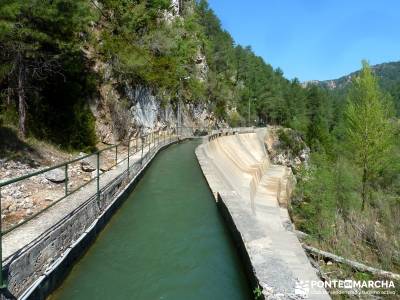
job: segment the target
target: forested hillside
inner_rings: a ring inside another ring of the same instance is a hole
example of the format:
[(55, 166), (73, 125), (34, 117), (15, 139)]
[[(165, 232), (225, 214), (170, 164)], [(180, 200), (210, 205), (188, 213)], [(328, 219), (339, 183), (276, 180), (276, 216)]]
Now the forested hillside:
[[(379, 82), (380, 87), (384, 90), (388, 92), (393, 98), (396, 110), (396, 113), (399, 117), (400, 113), (400, 62), (390, 62), (371, 66), (372, 71), (377, 78)], [(359, 70), (348, 75), (341, 77), (337, 79), (324, 81), (315, 81), (320, 86), (329, 89), (339, 97), (344, 98), (348, 90), (351, 83), (352, 79), (360, 74)]]
[[(364, 62), (362, 70), (352, 75), (352, 79), (342, 79), (337, 82), (337, 89), (323, 88), (322, 92), (316, 85), (309, 85), (308, 89), (315, 89), (325, 98), (325, 102), (330, 109), (317, 115), (317, 121), (313, 135), (307, 138), (312, 150), (310, 165), (306, 167), (297, 175), (298, 183), (295, 196), (292, 202), (292, 215), (298, 228), (309, 234), (308, 243), (342, 256), (380, 268), (398, 272), (400, 268), (400, 225), (398, 221), (400, 216), (400, 123), (395, 111), (390, 88), (386, 88), (385, 84), (390, 80), (377, 75), (377, 70)], [(374, 278), (370, 275), (349, 269), (325, 268), (326, 271), (335, 273), (334, 277), (343, 279), (349, 276), (356, 278)]]
[[(234, 125), (250, 121), (254, 124), (276, 123), (305, 128), (307, 124), (306, 116), (307, 92), (302, 89), (297, 81), (290, 82), (284, 78), (281, 70), (273, 68), (254, 54), (250, 48), (237, 45), (228, 32), (222, 29), (220, 21), (209, 7), (206, 1), (130, 0), (73, 1), (61, 0), (35, 0), (29, 1), (8, 0), (0, 2), (0, 53), (1, 123), (18, 128), (20, 137), (33, 136), (44, 139), (68, 149), (83, 149), (95, 147), (98, 136), (98, 122), (104, 110), (109, 112), (111, 125), (118, 129), (118, 139), (122, 139), (133, 132), (123, 128), (132, 126), (124, 122), (137, 87), (146, 87), (162, 106), (169, 106), (176, 113), (178, 101), (195, 105), (202, 104), (219, 119)], [(100, 113), (96, 113), (96, 106), (103, 109)], [(248, 114), (249, 100), (250, 104), (250, 119)], [(311, 102), (316, 100), (311, 94)]]

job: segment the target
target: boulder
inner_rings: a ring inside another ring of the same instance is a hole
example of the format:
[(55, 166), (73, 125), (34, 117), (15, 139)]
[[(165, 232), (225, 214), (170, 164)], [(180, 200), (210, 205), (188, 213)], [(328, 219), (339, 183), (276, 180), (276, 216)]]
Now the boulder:
[(55, 169), (50, 171), (45, 174), (45, 178), (50, 181), (54, 183), (63, 183), (65, 180), (65, 171), (62, 169)]
[[(97, 162), (97, 157), (94, 155), (92, 155), (81, 160), (80, 162), (81, 170), (85, 172), (92, 172), (96, 170)], [(79, 155), (79, 157), (82, 157), (86, 155), (88, 155), (82, 152)]]
[(92, 172), (96, 170), (95, 164), (90, 160), (88, 159), (90, 158), (87, 158), (85, 159), (80, 162), (82, 171), (87, 172)]

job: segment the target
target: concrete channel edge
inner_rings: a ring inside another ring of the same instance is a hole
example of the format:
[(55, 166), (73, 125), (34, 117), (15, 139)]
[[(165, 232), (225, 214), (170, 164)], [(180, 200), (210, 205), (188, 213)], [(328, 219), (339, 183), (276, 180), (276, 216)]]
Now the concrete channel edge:
[[(103, 229), (114, 214), (125, 201), (136, 185), (145, 173), (147, 169), (152, 163), (155, 157), (162, 151), (172, 145), (183, 141), (188, 138), (182, 138), (161, 146), (156, 149), (141, 168), (125, 186), (117, 194), (112, 196), (112, 199), (102, 212), (70, 246), (63, 252), (59, 256), (46, 270), (43, 274), (39, 277), (19, 295), (16, 297), (9, 292), (1, 295), (1, 299), (19, 299), (24, 300), (33, 299), (37, 300), (44, 299), (48, 296), (59, 286), (69, 273), (73, 266), (86, 252), (94, 242)], [(93, 201), (94, 195), (77, 208), (74, 212), (53, 226), (49, 231), (56, 229), (64, 223), (68, 220), (71, 220), (79, 214), (87, 206), (90, 201)], [(128, 179), (124, 171), (119, 175), (111, 185), (104, 188), (104, 194), (109, 189), (113, 190), (114, 184), (119, 187), (123, 181)], [(23, 249), (15, 256), (20, 256), (24, 252), (28, 252), (35, 247), (29, 245), (27, 249)], [(44, 237), (40, 237), (33, 243), (38, 243), (42, 241)]]

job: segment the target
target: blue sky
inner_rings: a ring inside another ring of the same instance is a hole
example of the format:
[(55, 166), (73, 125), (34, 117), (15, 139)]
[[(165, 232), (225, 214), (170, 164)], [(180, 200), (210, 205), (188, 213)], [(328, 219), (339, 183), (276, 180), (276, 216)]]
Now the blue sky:
[(237, 43), (244, 45), (250, 45), (255, 52), (274, 67), (279, 67), (283, 70), (286, 77), (290, 79), (296, 77), (302, 81), (315, 79), (320, 80), (333, 79), (347, 74), (360, 68), (362, 58), (366, 59), (372, 64), (400, 60), (400, 0), (209, 0), (210, 6), (220, 18), (224, 28), (229, 31)]

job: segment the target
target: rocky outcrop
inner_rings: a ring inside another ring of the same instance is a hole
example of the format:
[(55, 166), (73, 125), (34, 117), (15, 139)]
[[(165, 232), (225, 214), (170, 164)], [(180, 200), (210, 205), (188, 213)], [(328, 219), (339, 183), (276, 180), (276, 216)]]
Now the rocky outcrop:
[(216, 126), (225, 127), (224, 123), (217, 120), (213, 113), (209, 111), (207, 103), (180, 103), (180, 114), (178, 111), (178, 105), (166, 104), (161, 97), (156, 94), (151, 88), (139, 85), (132, 86), (126, 82), (122, 92), (117, 92), (117, 89), (111, 84), (104, 84), (100, 90), (100, 97), (92, 107), (93, 113), (96, 119), (96, 128), (97, 134), (101, 142), (108, 144), (113, 144), (125, 138), (163, 128), (175, 128), (178, 123), (178, 114), (180, 118), (179, 125), (189, 127), (212, 127)]
[(265, 145), (271, 160), (273, 164), (284, 165), (288, 167), (291, 167), (293, 171), (298, 171), (302, 165), (308, 165), (310, 154), (310, 149), (303, 140), (300, 134), (294, 130), (289, 128), (285, 128), (278, 126), (268, 126), (268, 133), (265, 140)]
[(181, 14), (182, 5), (181, 2), (183, 1), (179, 0), (171, 0), (171, 9), (165, 12), (164, 16), (165, 20), (170, 21), (174, 20), (175, 18)]
[[(225, 124), (218, 121), (210, 110), (211, 105), (200, 100), (195, 104), (189, 104), (182, 98), (179, 105), (175, 102), (171, 104), (171, 100), (155, 89), (136, 82), (124, 81), (115, 74), (111, 62), (104, 61), (97, 56), (95, 49), (89, 48), (85, 50), (86, 56), (94, 62), (93, 71), (102, 77), (100, 86), (98, 88), (98, 97), (91, 100), (91, 109), (96, 121), (96, 133), (100, 142), (107, 144), (113, 144), (130, 137), (162, 128), (175, 128), (177, 124), (181, 126), (194, 127), (224, 126)], [(170, 9), (164, 12), (164, 17), (167, 23), (177, 20), (187, 14), (191, 14), (194, 8), (193, 4), (179, 0), (172, 0)], [(194, 72), (190, 75), (201, 81), (206, 82), (209, 68), (203, 49), (199, 46), (192, 59)], [(100, 30), (94, 30), (93, 34), (100, 40)]]
[(199, 50), (198, 51), (197, 55), (195, 59), (196, 66), (196, 73), (197, 79), (198, 77), (200, 81), (206, 81), (207, 79), (208, 70), (208, 66), (205, 55)]

